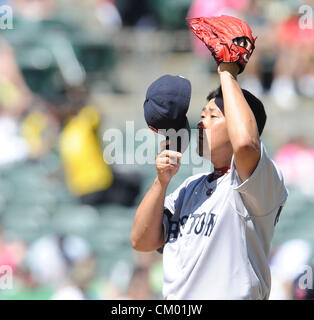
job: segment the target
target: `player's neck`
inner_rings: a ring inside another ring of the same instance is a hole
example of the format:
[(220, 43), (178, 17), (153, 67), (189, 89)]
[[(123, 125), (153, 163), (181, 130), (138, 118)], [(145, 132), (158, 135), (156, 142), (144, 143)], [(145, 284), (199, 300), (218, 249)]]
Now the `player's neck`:
[(224, 175), (229, 171), (230, 167), (229, 165), (228, 167), (218, 168), (214, 168), (213, 177), (213, 179), (217, 179)]
[(219, 152), (218, 150), (211, 154), (211, 161), (214, 166), (215, 169), (228, 168), (230, 167), (232, 156), (233, 154), (232, 147), (230, 151), (229, 147), (228, 149), (221, 149)]

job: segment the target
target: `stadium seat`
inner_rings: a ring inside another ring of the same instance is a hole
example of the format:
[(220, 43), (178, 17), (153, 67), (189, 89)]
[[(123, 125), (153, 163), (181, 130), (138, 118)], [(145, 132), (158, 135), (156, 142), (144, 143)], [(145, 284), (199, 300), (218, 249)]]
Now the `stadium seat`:
[(50, 232), (50, 219), (48, 211), (42, 206), (28, 206), (16, 204), (7, 207), (5, 210), (1, 220), (5, 230), (6, 237), (12, 239), (21, 239), (28, 243), (45, 234)]
[(169, 29), (181, 29), (186, 27), (185, 21), (189, 8), (191, 4), (191, 0), (149, 0), (149, 5), (152, 11), (157, 17), (160, 22), (162, 28)]
[(288, 240), (297, 238), (307, 240), (314, 246), (314, 232), (313, 234), (314, 218), (313, 201), (306, 196), (300, 191), (296, 189), (289, 188), (289, 196), (280, 216), (279, 221), (275, 228), (274, 241), (273, 239), (274, 244), (279, 244), (284, 242)]
[(53, 216), (51, 222), (53, 231), (58, 234), (62, 234), (67, 235), (71, 234), (80, 236), (84, 237), (92, 230), (98, 225), (99, 215), (96, 209), (90, 206), (84, 205), (69, 205), (62, 205), (56, 212)]

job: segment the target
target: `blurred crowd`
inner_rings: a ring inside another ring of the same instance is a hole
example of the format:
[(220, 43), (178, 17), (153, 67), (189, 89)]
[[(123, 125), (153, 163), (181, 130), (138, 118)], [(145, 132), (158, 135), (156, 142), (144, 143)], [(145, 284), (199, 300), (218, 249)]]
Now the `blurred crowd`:
[[(236, 1), (232, 0), (214, 1), (195, 0), (187, 13), (189, 17), (206, 16), (213, 16), (223, 14), (227, 14), (241, 18), (249, 24), (253, 31), (253, 35), (258, 35), (255, 51), (246, 70), (246, 75), (242, 82), (242, 86), (258, 95), (269, 94), (277, 105), (284, 109), (295, 109), (300, 102), (298, 97), (302, 96), (310, 98), (314, 97), (313, 87), (314, 83), (314, 34), (313, 21), (302, 16), (307, 11), (311, 17), (314, 3), (312, 1), (268, 1), (246, 0)], [(193, 38), (193, 48), (198, 55), (207, 57), (208, 51), (197, 38)], [(307, 25), (301, 25), (301, 21), (307, 21)]]
[[(105, 163), (101, 133), (107, 125), (106, 116), (114, 107), (101, 105), (93, 97), (94, 87), (118, 96), (126, 94), (115, 75), (121, 49), (117, 40), (125, 29), (132, 33), (165, 31), (174, 34), (182, 30), (188, 33), (185, 17), (190, 17), (229, 14), (244, 19), (258, 36), (255, 51), (240, 84), (255, 94), (270, 96), (275, 106), (284, 110), (297, 109), (302, 99), (314, 99), (314, 26), (310, 29), (300, 29), (300, 6), (305, 5), (314, 11), (314, 1), (276, 0), (259, 1), (255, 0), (136, 0), (0, 0), (0, 5), (11, 5), (14, 15), (14, 29), (0, 32), (0, 266), (7, 265), (13, 269), (14, 289), (0, 291), (0, 299), (161, 299), (162, 272), (161, 255), (157, 253), (138, 254), (133, 252), (127, 242), (129, 223), (142, 193), (143, 174), (134, 168), (125, 169)], [(277, 151), (275, 158), (282, 170), (289, 187), (300, 192), (300, 202), (313, 204), (313, 173), (314, 145), (304, 137), (293, 137)], [(312, 243), (299, 243), (305, 255), (295, 258), (296, 265), (281, 278), (279, 270), (285, 269), (296, 251), (292, 245), (283, 253), (285, 243), (275, 248), (272, 258), (274, 278), (274, 299), (310, 298), (295, 285), (300, 266), (311, 263)], [(215, 63), (208, 56), (208, 51), (196, 37), (187, 37), (190, 54), (208, 62), (208, 76), (215, 75)], [(121, 234), (121, 245), (106, 251), (100, 246), (107, 243), (106, 232), (114, 239), (121, 233), (120, 224), (125, 224), (125, 234)], [(72, 224), (82, 216), (81, 233), (64, 227), (66, 218)], [(115, 211), (119, 217), (116, 230), (100, 228), (114, 218)], [(63, 206), (82, 209), (82, 215), (64, 212)], [(111, 259), (116, 262), (104, 273), (100, 262), (109, 263)], [(61, 216), (61, 227), (49, 228)], [(91, 230), (86, 230), (94, 213), (96, 217)], [(123, 247), (128, 253), (123, 256)], [(27, 227), (29, 232), (22, 235)]]

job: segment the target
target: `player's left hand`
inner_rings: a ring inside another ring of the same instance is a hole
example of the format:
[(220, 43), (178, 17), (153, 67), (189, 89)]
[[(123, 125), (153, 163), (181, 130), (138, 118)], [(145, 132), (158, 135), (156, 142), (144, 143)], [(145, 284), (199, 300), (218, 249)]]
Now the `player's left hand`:
[(232, 63), (235, 62), (239, 65), (239, 74), (243, 71), (248, 61), (254, 50), (256, 38), (252, 36), (252, 32), (248, 24), (241, 20), (231, 16), (223, 15), (219, 17), (212, 17), (208, 18), (204, 17), (196, 18), (188, 18), (189, 26), (193, 33), (201, 40), (202, 40), (211, 52), (215, 60), (218, 65), (224, 62)]

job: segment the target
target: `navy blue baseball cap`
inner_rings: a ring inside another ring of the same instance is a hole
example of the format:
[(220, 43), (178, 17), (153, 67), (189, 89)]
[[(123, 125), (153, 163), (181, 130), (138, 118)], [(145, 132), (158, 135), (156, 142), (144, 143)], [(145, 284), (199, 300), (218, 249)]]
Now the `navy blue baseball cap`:
[[(169, 141), (170, 139), (170, 149), (182, 152), (187, 148), (190, 138), (190, 129), (189, 122), (186, 116), (189, 107), (191, 96), (191, 84), (189, 80), (181, 76), (164, 75), (153, 82), (149, 87), (146, 94), (146, 99), (144, 103), (144, 116), (149, 128), (158, 133), (164, 134)], [(179, 130), (183, 133), (178, 141), (176, 134)]]

